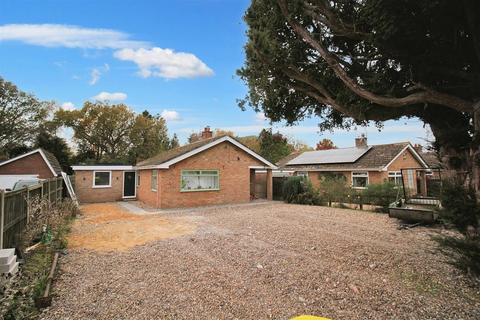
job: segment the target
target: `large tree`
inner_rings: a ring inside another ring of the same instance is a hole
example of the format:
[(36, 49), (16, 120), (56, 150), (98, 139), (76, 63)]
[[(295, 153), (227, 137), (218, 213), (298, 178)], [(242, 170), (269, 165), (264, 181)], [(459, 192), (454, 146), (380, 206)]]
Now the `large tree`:
[(383, 0), (253, 0), (244, 18), (248, 25), (245, 66), (237, 72), (248, 83), (249, 93), (239, 104), (243, 109), (248, 103), (257, 111), (262, 111), (273, 121), (286, 120), (290, 125), (305, 117), (315, 115), (320, 119), (320, 129), (346, 128), (374, 121), (379, 127), (384, 120), (415, 117), (430, 125), (442, 158), (451, 168), (472, 173), (472, 177), (478, 177), (480, 146), (480, 113), (475, 114), (480, 105), (480, 1), (472, 0), (455, 1), (443, 0), (422, 1), (414, 0), (387, 1)]
[(170, 148), (171, 142), (168, 137), (165, 120), (159, 116), (154, 116), (145, 111), (139, 115), (123, 104), (110, 104), (85, 102), (82, 109), (69, 111), (60, 109), (56, 114), (56, 121), (74, 130), (74, 138), (78, 145), (77, 160), (83, 162), (88, 160), (112, 162), (128, 162), (133, 164), (139, 159), (145, 159)]
[(269, 129), (263, 129), (260, 133), (258, 138), (260, 149), (260, 155), (273, 163), (277, 162), (284, 157), (290, 154), (295, 148), (289, 143), (287, 138), (280, 133), (272, 133), (272, 128)]
[(18, 89), (13, 83), (6, 81), (0, 77), (0, 154), (7, 157), (14, 156), (15, 149), (19, 150), (27, 144), (31, 145), (41, 126), (47, 117), (52, 107), (52, 103), (38, 100), (35, 96), (26, 93)]
[(129, 135), (135, 122), (135, 114), (124, 104), (111, 105), (98, 102), (94, 103), (86, 101), (81, 109), (69, 111), (61, 109), (56, 114), (56, 118), (64, 125), (73, 129), (74, 133), (74, 139), (78, 142), (80, 150), (92, 150), (96, 160), (106, 159), (113, 160), (125, 158), (130, 147)]
[(158, 115), (156, 116), (151, 115), (148, 111), (144, 111), (142, 114), (138, 114), (132, 127), (129, 136), (131, 142), (130, 159), (134, 164), (136, 160), (144, 160), (163, 151), (171, 148), (171, 142), (168, 137), (166, 123), (164, 119)]

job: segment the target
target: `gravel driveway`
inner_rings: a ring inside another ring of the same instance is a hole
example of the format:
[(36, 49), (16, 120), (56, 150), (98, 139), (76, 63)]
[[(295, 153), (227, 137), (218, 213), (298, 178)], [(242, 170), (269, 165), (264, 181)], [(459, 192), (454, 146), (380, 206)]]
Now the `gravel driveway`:
[(122, 251), (101, 251), (73, 248), (60, 261), (60, 274), (55, 284), (53, 305), (42, 316), (47, 319), (287, 319), (298, 314), (314, 314), (336, 319), (480, 319), (480, 293), (469, 286), (463, 276), (446, 262), (444, 257), (436, 252), (431, 236), (436, 231), (420, 227), (409, 230), (397, 230), (397, 222), (384, 215), (352, 210), (270, 203), (206, 209), (160, 214), (163, 219), (178, 219), (196, 226), (193, 233), (157, 240)]

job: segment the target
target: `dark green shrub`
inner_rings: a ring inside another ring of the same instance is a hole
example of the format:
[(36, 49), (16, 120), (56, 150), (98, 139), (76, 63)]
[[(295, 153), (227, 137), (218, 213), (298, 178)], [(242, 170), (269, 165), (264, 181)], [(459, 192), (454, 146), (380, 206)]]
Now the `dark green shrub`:
[(454, 226), (457, 230), (466, 235), (468, 229), (478, 230), (479, 226), (480, 212), (480, 207), (476, 198), (475, 191), (471, 188), (465, 188), (461, 183), (454, 181), (444, 181), (441, 196), (442, 209), (438, 212), (441, 219), (445, 222)]
[(463, 270), (480, 281), (480, 238), (479, 231), (480, 207), (473, 188), (466, 187), (459, 181), (444, 181), (442, 188), (441, 197), (442, 208), (438, 212), (442, 222), (453, 227), (462, 233), (465, 237), (452, 237), (448, 236), (435, 238), (441, 247), (443, 253), (447, 254), (451, 258), (454, 265)]
[(347, 185), (346, 179), (344, 175), (332, 174), (327, 173), (321, 175), (320, 182), (320, 191), (322, 195), (329, 204), (332, 202), (349, 202), (349, 196), (353, 191), (351, 187)]
[(381, 206), (384, 212), (388, 212), (389, 205), (395, 201), (399, 195), (403, 197), (403, 192), (401, 187), (395, 185), (394, 183), (386, 181), (386, 182), (379, 184), (369, 184), (366, 188), (361, 194), (362, 199), (363, 203), (368, 204), (374, 205)]
[(318, 191), (314, 189), (309, 179), (307, 178), (295, 176), (296, 177), (291, 177), (286, 180), (283, 185), (283, 193), (284, 201), (288, 203), (302, 204), (311, 205), (322, 205), (323, 203), (322, 199)]

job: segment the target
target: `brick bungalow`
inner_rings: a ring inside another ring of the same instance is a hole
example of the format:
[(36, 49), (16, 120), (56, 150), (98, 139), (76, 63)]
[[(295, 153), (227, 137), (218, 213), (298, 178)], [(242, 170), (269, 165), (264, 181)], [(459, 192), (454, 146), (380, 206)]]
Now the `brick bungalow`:
[(266, 186), (266, 198), (272, 200), (272, 170), (277, 167), (230, 136), (211, 137), (211, 132), (207, 128), (202, 134), (202, 140), (160, 154), (137, 164), (138, 180), (137, 199), (153, 207), (160, 208), (193, 207), (217, 204), (240, 203), (250, 201), (255, 193), (255, 170), (266, 170), (267, 176), (265, 180)]
[(429, 168), (424, 159), (409, 142), (375, 145), (368, 146), (367, 138), (363, 136), (355, 139), (355, 147), (305, 152), (298, 154), (293, 154), (281, 160), (278, 164), (283, 171), (291, 172), (295, 175), (308, 176), (314, 186), (318, 187), (325, 176), (330, 175), (344, 177), (347, 183), (355, 188), (361, 189), (370, 184), (377, 184), (388, 181), (401, 185), (402, 181), (401, 169), (413, 169), (404, 171), (403, 184), (416, 193), (425, 193), (425, 188), (420, 181), (426, 181), (425, 175), (429, 175), (428, 171), (420, 170)]
[(207, 127), (202, 134), (202, 140), (178, 148), (163, 152), (151, 158), (138, 163), (135, 167), (122, 165), (118, 166), (106, 165), (82, 166), (72, 166), (75, 173), (75, 191), (80, 202), (99, 202), (116, 201), (124, 199), (136, 199), (154, 208), (170, 208), (191, 207), (222, 204), (249, 202), (255, 193), (255, 171), (262, 170), (266, 171), (264, 198), (272, 199), (272, 170), (277, 167), (233, 138), (228, 136), (212, 137), (212, 133)]

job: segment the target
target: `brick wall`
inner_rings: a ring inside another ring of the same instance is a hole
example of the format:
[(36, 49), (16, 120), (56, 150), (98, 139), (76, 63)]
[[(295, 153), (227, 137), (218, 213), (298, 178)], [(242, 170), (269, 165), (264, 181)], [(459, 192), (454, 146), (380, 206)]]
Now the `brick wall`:
[[(157, 185), (157, 191), (152, 191), (151, 184), (152, 170), (138, 170), (137, 173), (139, 179), (139, 184), (137, 187), (137, 199), (145, 203), (149, 206), (154, 207), (154, 208), (159, 207), (159, 197), (160, 193), (158, 191), (161, 189)], [(160, 177), (160, 170), (156, 170), (158, 171), (158, 176), (157, 180), (159, 183)]]
[(32, 175), (38, 174), (40, 179), (46, 179), (54, 177), (53, 173), (49, 168), (42, 157), (39, 152), (37, 152), (30, 155), (17, 160), (6, 164), (0, 167), (0, 174), (34, 174)]
[(75, 171), (75, 192), (77, 197), (81, 203), (106, 202), (117, 201), (122, 200), (123, 188), (123, 171), (116, 170), (112, 172), (111, 187), (101, 188), (93, 188), (93, 171), (89, 170), (90, 171)]
[[(141, 184), (138, 191), (139, 200), (143, 201), (150, 205), (162, 208), (170, 208), (203, 206), (216, 204), (239, 203), (250, 201), (250, 171), (249, 166), (264, 166), (264, 164), (229, 142), (222, 143), (184, 160), (172, 166), (168, 169), (159, 170), (158, 178), (159, 186), (157, 193), (159, 197), (155, 198), (155, 192), (151, 192), (150, 181), (151, 170), (141, 170)], [(210, 170), (219, 170), (219, 180), (220, 190), (216, 191), (204, 191), (180, 192), (181, 184), (181, 170)], [(159, 201), (156, 205), (154, 201)]]

